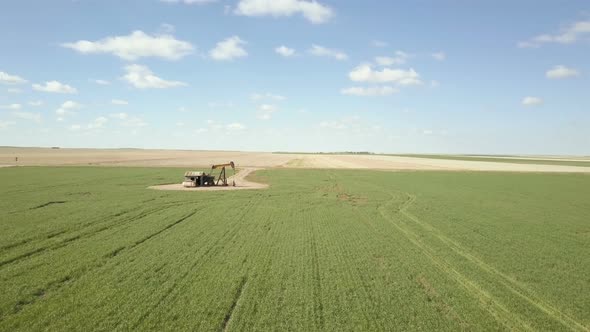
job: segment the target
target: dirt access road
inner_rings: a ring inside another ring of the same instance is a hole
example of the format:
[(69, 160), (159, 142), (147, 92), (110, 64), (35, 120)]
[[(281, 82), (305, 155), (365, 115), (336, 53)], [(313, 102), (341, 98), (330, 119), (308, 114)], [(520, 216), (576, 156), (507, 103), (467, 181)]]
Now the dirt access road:
[[(463, 171), (498, 171), (521, 172), (567, 172), (590, 173), (590, 167), (555, 165), (543, 165), (541, 160), (536, 164), (523, 164), (480, 161), (472, 161), (422, 158), (402, 156), (372, 155), (297, 154), (277, 154), (265, 152), (164, 150), (122, 149), (64, 149), (0, 147), (0, 165), (31, 165), (35, 166), (46, 165), (90, 165), (113, 166), (159, 166), (193, 168), (208, 168), (211, 164), (224, 163), (233, 160), (239, 168), (272, 168), (276, 167), (287, 168), (319, 168), (352, 169), (407, 170), (440, 170)], [(571, 159), (565, 156), (564, 160)]]

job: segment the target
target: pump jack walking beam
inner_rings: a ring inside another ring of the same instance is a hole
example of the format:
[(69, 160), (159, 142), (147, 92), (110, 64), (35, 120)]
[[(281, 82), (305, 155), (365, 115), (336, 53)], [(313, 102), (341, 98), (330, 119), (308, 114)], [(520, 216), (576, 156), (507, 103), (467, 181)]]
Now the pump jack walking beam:
[(221, 168), (220, 174), (219, 175), (216, 181), (216, 185), (219, 186), (221, 181), (221, 186), (227, 186), (226, 167), (231, 167), (234, 171), (235, 174), (235, 165), (233, 161), (229, 162), (231, 163), (224, 164), (212, 165), (211, 172), (212, 174), (213, 170)]

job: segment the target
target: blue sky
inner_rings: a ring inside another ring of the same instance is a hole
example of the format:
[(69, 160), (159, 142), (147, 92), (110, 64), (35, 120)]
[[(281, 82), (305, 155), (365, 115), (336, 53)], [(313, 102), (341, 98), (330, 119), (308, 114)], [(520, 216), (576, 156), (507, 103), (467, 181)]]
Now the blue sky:
[(0, 145), (119, 148), (118, 147), (271, 151), (362, 151), (402, 153), (590, 154), (590, 7), (588, 1), (498, 1), (420, 0), (416, 1), (254, 0), (136, 0), (123, 1), (57, 0), (52, 1), (14, 0), (0, 3)]

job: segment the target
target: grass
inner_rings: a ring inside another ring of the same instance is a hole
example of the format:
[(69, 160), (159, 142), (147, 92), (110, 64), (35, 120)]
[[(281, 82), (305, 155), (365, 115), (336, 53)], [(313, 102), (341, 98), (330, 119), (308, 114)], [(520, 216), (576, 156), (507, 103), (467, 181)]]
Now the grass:
[(401, 154), (397, 155), (391, 155), (394, 156), (413, 157), (418, 158), (439, 159), (452, 160), (473, 161), (494, 162), (507, 163), (526, 164), (547, 165), (570, 166), (590, 167), (590, 160), (585, 161), (583, 160), (576, 161), (572, 160), (544, 159), (524, 159), (512, 156), (484, 156), (486, 157), (479, 156), (457, 155), (451, 155), (407, 154)]
[(164, 192), (145, 189), (150, 185), (180, 181), (183, 172), (176, 169), (67, 167), (57, 168), (20, 167), (0, 169), (0, 330), (7, 331), (64, 330), (196, 330), (200, 331), (241, 330), (424, 330), (581, 330), (590, 329), (590, 223), (590, 176), (578, 174), (529, 174), (458, 172), (392, 172), (276, 169), (256, 172), (255, 179), (271, 183), (269, 190), (220, 192)]

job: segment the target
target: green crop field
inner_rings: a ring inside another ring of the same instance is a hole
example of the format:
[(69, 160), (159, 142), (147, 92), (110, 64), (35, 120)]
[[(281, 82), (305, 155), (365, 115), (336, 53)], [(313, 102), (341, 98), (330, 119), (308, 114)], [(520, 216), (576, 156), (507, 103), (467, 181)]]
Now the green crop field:
[(202, 192), (170, 192), (145, 189), (150, 185), (180, 181), (183, 170), (170, 168), (18, 167), (0, 169), (0, 331), (73, 330), (82, 331), (147, 330), (193, 331), (289, 330), (312, 331), (506, 330), (587, 331), (590, 327), (590, 176), (579, 174), (548, 174), (453, 172), (396, 172), (275, 169), (259, 171), (253, 177), (272, 186), (267, 190)]

